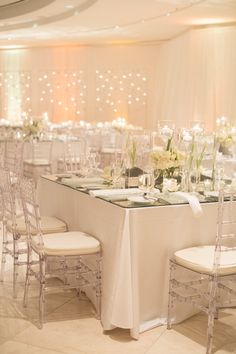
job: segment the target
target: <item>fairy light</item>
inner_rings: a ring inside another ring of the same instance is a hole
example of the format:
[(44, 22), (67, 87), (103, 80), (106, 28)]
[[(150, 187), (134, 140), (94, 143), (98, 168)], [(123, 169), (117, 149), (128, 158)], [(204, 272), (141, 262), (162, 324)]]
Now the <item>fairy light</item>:
[[(95, 105), (97, 112), (102, 112), (107, 115), (113, 115), (117, 112), (126, 112), (127, 108), (131, 113), (133, 108), (136, 113), (138, 107), (140, 114), (146, 114), (146, 110), (143, 109), (147, 103), (147, 73), (143, 70), (114, 70), (104, 68), (104, 70), (98, 69), (94, 70), (95, 80), (95, 85), (94, 90), (97, 96), (95, 96)], [(47, 107), (50, 117), (57, 116), (66, 112), (70, 112), (71, 116), (78, 115), (85, 116), (87, 109), (87, 93), (88, 85), (84, 70), (55, 71), (55, 70), (40, 71), (34, 76), (37, 81), (39, 108), (42, 112)], [(15, 104), (14, 115), (21, 114), (22, 110), (30, 113), (35, 100), (31, 96), (32, 89), (31, 76), (30, 72), (0, 72), (0, 112), (2, 111), (6, 117), (13, 115), (13, 106)]]
[(131, 114), (132, 109), (139, 107), (139, 112), (144, 112), (140, 114), (146, 114), (146, 110), (144, 111), (146, 105), (147, 81), (147, 77), (146, 73), (141, 70), (126, 71), (118, 72), (111, 71), (105, 70), (96, 70), (95, 73), (96, 80), (95, 85), (95, 91), (99, 92), (99, 96), (95, 100), (96, 108), (97, 112), (107, 112), (104, 114), (113, 114), (120, 111), (125, 112), (127, 108)]

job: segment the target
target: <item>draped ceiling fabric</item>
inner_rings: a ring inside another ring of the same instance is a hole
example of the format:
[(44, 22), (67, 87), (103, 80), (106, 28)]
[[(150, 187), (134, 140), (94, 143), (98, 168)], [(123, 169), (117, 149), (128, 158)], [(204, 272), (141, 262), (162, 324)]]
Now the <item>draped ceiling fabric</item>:
[[(236, 26), (225, 27), (221, 26), (191, 30), (174, 39), (158, 45), (154, 44), (110, 46), (41, 48), (0, 50), (0, 118), (7, 118), (13, 120), (23, 112), (29, 110), (30, 115), (38, 115), (47, 110), (52, 121), (61, 121), (67, 119), (75, 120), (100, 121), (111, 120), (123, 115), (131, 123), (154, 129), (157, 127), (158, 120), (173, 120), (178, 127), (189, 126), (190, 121), (199, 120), (203, 121), (206, 129), (210, 130), (214, 128), (216, 117), (227, 116), (232, 122), (236, 123)], [(74, 76), (78, 82), (73, 84)]]

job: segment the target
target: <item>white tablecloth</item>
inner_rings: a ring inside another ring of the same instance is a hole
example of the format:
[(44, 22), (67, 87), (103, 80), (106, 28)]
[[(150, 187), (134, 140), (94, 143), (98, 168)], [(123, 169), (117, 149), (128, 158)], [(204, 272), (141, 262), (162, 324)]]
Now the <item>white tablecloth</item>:
[[(213, 243), (215, 235), (217, 207), (216, 203), (203, 204), (203, 213), (199, 218), (194, 217), (189, 205), (148, 207), (130, 209), (126, 209), (46, 179), (41, 177), (39, 185), (39, 201), (42, 214), (53, 215), (65, 220), (68, 224), (70, 230), (80, 230), (95, 236), (102, 242), (103, 252), (102, 308), (102, 325), (106, 331), (115, 327), (130, 328), (132, 337), (138, 338), (139, 333), (147, 329), (166, 322), (168, 293), (169, 267), (169, 258), (176, 250), (200, 244)], [(181, 321), (193, 313), (188, 309), (183, 310), (182, 305), (177, 307), (176, 320)]]

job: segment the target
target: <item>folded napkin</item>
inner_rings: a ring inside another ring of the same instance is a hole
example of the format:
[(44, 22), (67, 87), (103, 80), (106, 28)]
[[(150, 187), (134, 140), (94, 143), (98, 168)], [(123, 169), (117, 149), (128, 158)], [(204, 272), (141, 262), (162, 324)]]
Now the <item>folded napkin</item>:
[(122, 195), (126, 195), (141, 194), (142, 192), (137, 188), (130, 188), (128, 189), (111, 189), (93, 190), (89, 191), (89, 194), (94, 197), (98, 197), (102, 196), (106, 197), (107, 196)]
[(199, 217), (203, 213), (202, 208), (199, 201), (197, 197), (186, 192), (182, 192), (178, 191), (179, 192), (174, 192), (175, 195), (180, 197), (187, 201), (189, 204), (195, 217)]
[(61, 179), (61, 183), (72, 187), (78, 187), (85, 184), (103, 184), (104, 180), (103, 178), (99, 177), (87, 177), (83, 178), (74, 176), (70, 178), (63, 178)]

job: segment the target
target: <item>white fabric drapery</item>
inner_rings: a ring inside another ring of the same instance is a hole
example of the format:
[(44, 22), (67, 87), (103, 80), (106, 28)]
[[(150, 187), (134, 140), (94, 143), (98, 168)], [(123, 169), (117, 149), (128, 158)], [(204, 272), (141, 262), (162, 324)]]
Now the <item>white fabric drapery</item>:
[[(156, 86), (156, 119), (165, 120), (173, 120), (177, 126), (188, 126), (190, 121), (199, 120), (204, 121), (206, 130), (212, 130), (215, 126), (216, 117), (225, 116), (232, 120), (236, 124), (236, 102), (235, 98), (236, 86), (236, 26), (232, 27), (217, 27), (193, 30), (173, 40), (166, 44), (163, 44), (159, 53), (158, 72)], [(156, 121), (154, 121), (152, 126), (156, 126)]]

